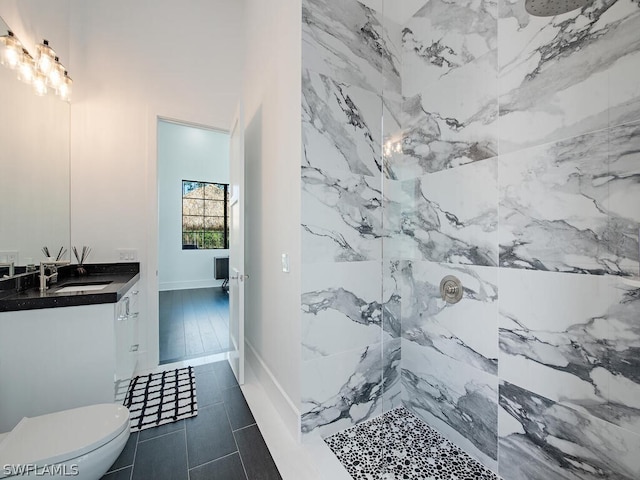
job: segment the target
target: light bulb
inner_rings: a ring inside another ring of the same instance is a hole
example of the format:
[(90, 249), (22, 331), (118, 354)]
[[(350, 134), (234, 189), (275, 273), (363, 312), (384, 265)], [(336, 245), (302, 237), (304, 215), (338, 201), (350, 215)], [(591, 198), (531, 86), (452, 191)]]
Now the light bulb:
[(35, 73), (35, 64), (32, 58), (24, 48), (23, 51), (22, 56), (18, 70), (18, 79), (30, 85), (33, 81)]
[(21, 56), (22, 56), (23, 47), (11, 31), (8, 31), (8, 35), (0, 37), (4, 46), (2, 54), (0, 57), (0, 64), (5, 65), (12, 69), (16, 69), (19, 65)]
[(68, 72), (65, 71), (63, 78), (57, 90), (57, 94), (65, 101), (70, 101), (71, 91), (71, 87), (73, 82), (71, 78), (68, 76)]
[(64, 77), (64, 68), (59, 62), (59, 58), (55, 56), (55, 62), (49, 73), (47, 77), (47, 81), (48, 85), (55, 89), (57, 89)]
[(51, 70), (55, 64), (56, 54), (50, 46), (47, 40), (43, 40), (43, 43), (37, 46), (37, 54), (36, 61), (37, 69), (46, 76)]
[(38, 96), (44, 96), (47, 92), (47, 85), (46, 87), (47, 77), (39, 72), (37, 72), (34, 76), (33, 80), (33, 84), (35, 91)]

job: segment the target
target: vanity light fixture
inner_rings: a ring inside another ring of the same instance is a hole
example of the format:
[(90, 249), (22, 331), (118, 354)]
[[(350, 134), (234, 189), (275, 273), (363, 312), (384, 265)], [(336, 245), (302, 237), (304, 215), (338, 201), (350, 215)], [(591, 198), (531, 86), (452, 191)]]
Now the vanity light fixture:
[(39, 96), (44, 96), (47, 92), (47, 77), (40, 72), (36, 72), (33, 79), (33, 84), (35, 92)]
[(18, 39), (14, 35), (12, 31), (8, 31), (7, 35), (3, 36), (0, 36), (0, 43), (2, 46), (2, 51), (0, 55), (0, 64), (5, 65), (12, 69), (16, 69), (19, 66), (23, 48)]
[(36, 64), (37, 68), (43, 75), (48, 76), (55, 64), (56, 55), (53, 49), (49, 46), (49, 42), (45, 39), (42, 43), (37, 46)]
[(53, 88), (57, 89), (61, 83), (64, 77), (64, 67), (59, 63), (59, 59), (56, 55), (54, 63), (49, 73), (46, 78), (47, 80), (47, 84)]
[(35, 74), (35, 63), (33, 59), (26, 49), (23, 48), (23, 50), (18, 69), (18, 79), (28, 84), (32, 84)]
[(64, 70), (64, 75), (62, 81), (57, 89), (57, 93), (60, 97), (62, 99), (66, 101), (70, 100), (71, 91), (71, 87), (73, 82), (71, 78), (68, 76), (68, 72)]
[(36, 59), (33, 58), (10, 30), (6, 35), (0, 36), (0, 64), (16, 70), (20, 80), (33, 86), (36, 94), (41, 96), (51, 92), (57, 95), (64, 101), (70, 101), (72, 81), (65, 68), (60, 62), (47, 39), (37, 46)]

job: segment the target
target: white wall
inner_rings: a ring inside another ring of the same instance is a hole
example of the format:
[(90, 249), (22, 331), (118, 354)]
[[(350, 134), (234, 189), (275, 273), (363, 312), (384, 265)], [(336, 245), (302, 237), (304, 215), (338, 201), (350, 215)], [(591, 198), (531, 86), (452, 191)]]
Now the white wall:
[[(245, 325), (246, 339), (250, 346), (248, 358), (292, 433), (298, 435), (300, 384), (300, 190), (301, 119), (301, 4), (299, 0), (248, 0), (246, 11), (246, 55), (243, 93), (245, 105), (246, 133), (245, 140), (246, 170), (246, 270), (251, 276), (246, 285), (247, 299)], [(281, 253), (290, 255), (291, 273), (283, 273), (281, 267)]]
[[(47, 39), (56, 52), (62, 64), (70, 69), (69, 28), (69, 7), (71, 0), (0, 0), (0, 15), (31, 55), (35, 55), (36, 45)], [(7, 33), (2, 31), (2, 35)]]
[(229, 134), (225, 133), (161, 120), (158, 124), (158, 181), (159, 225), (158, 253), (159, 269), (159, 290), (170, 290), (221, 286), (223, 280), (215, 280), (213, 274), (214, 257), (228, 256), (228, 249), (204, 250), (182, 250), (182, 180), (203, 181), (213, 183), (229, 183)]
[(71, 113), (71, 218), (72, 244), (89, 245), (93, 248), (92, 260), (102, 262), (117, 261), (117, 248), (138, 249), (141, 266), (141, 302), (145, 303), (141, 335), (143, 353), (139, 365), (141, 369), (154, 367), (158, 360), (158, 281), (156, 276), (158, 248), (157, 227), (156, 129), (158, 116), (209, 126), (223, 130), (228, 129), (239, 96), (242, 65), (243, 2), (236, 0), (71, 0), (71, 67), (74, 73), (74, 89)]

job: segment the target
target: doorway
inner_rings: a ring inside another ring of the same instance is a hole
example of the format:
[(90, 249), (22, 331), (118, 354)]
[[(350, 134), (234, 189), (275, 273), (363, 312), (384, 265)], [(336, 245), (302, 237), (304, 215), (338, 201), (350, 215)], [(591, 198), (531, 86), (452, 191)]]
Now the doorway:
[(158, 137), (158, 209), (159, 363), (164, 364), (227, 352), (229, 348), (229, 298), (225, 287), (228, 274), (224, 267), (229, 255), (228, 235), (229, 134), (218, 130), (191, 124), (159, 119), (157, 127)]

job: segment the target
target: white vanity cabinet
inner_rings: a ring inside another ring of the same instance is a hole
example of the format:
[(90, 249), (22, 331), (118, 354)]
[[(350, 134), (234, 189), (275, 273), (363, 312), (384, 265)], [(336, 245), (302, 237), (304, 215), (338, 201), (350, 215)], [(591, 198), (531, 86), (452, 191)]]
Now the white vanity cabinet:
[(136, 283), (119, 302), (113, 303), (5, 312), (0, 313), (0, 433), (10, 431), (23, 416), (34, 416), (97, 403), (109, 403), (114, 401), (115, 382), (133, 374), (136, 363), (136, 354), (138, 311), (138, 287)]
[(123, 298), (116, 304), (115, 321), (115, 357), (116, 361), (115, 374), (115, 380), (120, 381), (132, 378), (137, 362), (138, 343), (137, 339), (138, 333), (138, 324), (139, 310), (138, 303), (139, 292), (136, 283)]

